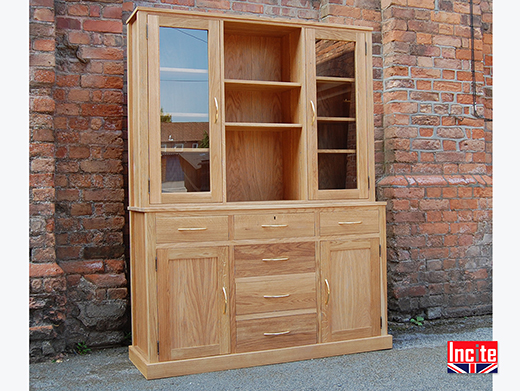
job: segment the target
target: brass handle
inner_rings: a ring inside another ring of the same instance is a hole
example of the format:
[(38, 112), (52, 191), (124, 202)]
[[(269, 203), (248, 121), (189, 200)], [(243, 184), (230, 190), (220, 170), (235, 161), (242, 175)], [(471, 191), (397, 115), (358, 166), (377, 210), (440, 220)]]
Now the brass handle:
[(217, 123), (219, 115), (219, 107), (218, 102), (216, 97), (214, 97), (215, 107), (215, 123)]
[(275, 336), (288, 334), (292, 331), (288, 330), (287, 331), (277, 332), (268, 332), (264, 333), (264, 336)]
[(325, 304), (326, 306), (329, 302), (330, 298), (330, 287), (329, 283), (327, 279), (325, 279), (325, 283), (327, 288), (327, 298)]
[(362, 221), (353, 221), (349, 222), (338, 222), (339, 225), (351, 225), (362, 224)]
[(203, 231), (207, 229), (206, 227), (199, 227), (187, 228), (182, 227), (178, 228), (178, 231)]
[(265, 258), (261, 260), (265, 262), (278, 261), (286, 261), (290, 258), (286, 257), (280, 257), (278, 258)]
[(313, 114), (312, 112), (312, 119), (311, 124), (312, 126), (315, 122), (316, 118), (316, 110), (314, 102), (311, 100), (310, 102)]
[(262, 225), (262, 228), (279, 228), (286, 227), (289, 225), (285, 224), (271, 224), (269, 225)]
[(224, 302), (225, 304), (223, 314), (226, 314), (227, 310), (228, 303), (228, 299), (226, 289), (224, 286), (222, 289), (223, 290), (224, 298)]
[(289, 294), (281, 294), (279, 295), (264, 295), (264, 298), (281, 298), (288, 297), (291, 295)]

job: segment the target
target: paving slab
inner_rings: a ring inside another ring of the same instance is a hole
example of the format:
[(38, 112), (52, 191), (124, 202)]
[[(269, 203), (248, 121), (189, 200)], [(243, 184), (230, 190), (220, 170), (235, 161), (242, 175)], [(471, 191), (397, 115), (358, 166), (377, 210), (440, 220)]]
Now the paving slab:
[(57, 362), (30, 364), (30, 391), (56, 390), (137, 391), (175, 390), (200, 391), (241, 390), (245, 391), (270, 390), (276, 391), (347, 390), (417, 390), (492, 390), (492, 374), (448, 374), (446, 368), (447, 342), (451, 340), (470, 341), (492, 341), (492, 325), (490, 316), (461, 319), (426, 322), (424, 326), (406, 324), (390, 324), (390, 332), (394, 337), (394, 347), (390, 350), (363, 353), (288, 363), (152, 380), (146, 380), (128, 359), (128, 348), (122, 347), (101, 350), (85, 355), (70, 355)]

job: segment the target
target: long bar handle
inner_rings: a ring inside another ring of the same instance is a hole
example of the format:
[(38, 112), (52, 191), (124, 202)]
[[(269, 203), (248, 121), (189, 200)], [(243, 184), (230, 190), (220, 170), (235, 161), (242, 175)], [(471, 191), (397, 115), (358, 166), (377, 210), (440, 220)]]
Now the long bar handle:
[(291, 295), (289, 294), (281, 294), (279, 295), (264, 295), (264, 298), (283, 298), (288, 297)]
[(311, 99), (310, 102), (312, 110), (312, 116), (311, 125), (314, 125), (316, 118), (316, 108), (314, 103)]
[(224, 302), (225, 304), (223, 314), (226, 314), (228, 305), (228, 298), (227, 294), (226, 289), (224, 286), (222, 289), (223, 290), (224, 298)]
[(350, 221), (346, 222), (338, 222), (339, 225), (351, 225), (362, 224), (362, 221)]
[(287, 224), (265, 224), (267, 225), (262, 225), (262, 228), (281, 228), (286, 227), (289, 225)]
[(285, 335), (290, 333), (292, 331), (290, 330), (285, 330), (287, 331), (277, 332), (268, 332), (264, 333), (264, 336), (272, 336)]
[(265, 258), (261, 260), (265, 262), (282, 261), (286, 261), (290, 258), (286, 257), (279, 257), (277, 258)]
[(215, 109), (216, 110), (215, 113), (215, 123), (217, 123), (219, 116), (219, 108), (218, 101), (216, 97), (214, 97)]
[(179, 230), (177, 231), (203, 231), (207, 229), (207, 227), (189, 227), (191, 228), (185, 227), (181, 227), (177, 229)]
[(325, 283), (327, 288), (327, 296), (325, 304), (326, 306), (329, 302), (330, 298), (330, 287), (329, 283), (327, 279), (325, 279)]

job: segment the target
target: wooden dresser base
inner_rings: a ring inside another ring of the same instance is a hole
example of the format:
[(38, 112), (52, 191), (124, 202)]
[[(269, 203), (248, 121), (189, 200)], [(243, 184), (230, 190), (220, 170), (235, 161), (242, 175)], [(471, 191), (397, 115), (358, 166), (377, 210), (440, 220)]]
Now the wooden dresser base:
[(271, 350), (213, 356), (156, 363), (148, 363), (134, 346), (129, 346), (129, 357), (133, 364), (139, 369), (146, 379), (154, 379), (193, 374), (273, 364), (319, 358), (387, 349), (392, 349), (392, 335), (374, 337), (328, 343), (324, 343)]

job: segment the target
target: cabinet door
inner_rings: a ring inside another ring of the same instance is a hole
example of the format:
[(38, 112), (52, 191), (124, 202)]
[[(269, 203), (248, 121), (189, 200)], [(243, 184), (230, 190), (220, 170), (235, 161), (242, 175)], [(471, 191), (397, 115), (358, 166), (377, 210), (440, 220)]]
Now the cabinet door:
[(373, 140), (372, 78), (368, 68), (369, 60), (367, 50), (370, 36), (362, 32), (332, 30), (328, 29), (307, 29), (307, 58), (309, 59), (307, 73), (308, 98), (309, 160), (311, 177), (309, 193), (312, 199), (369, 198), (369, 161), (367, 140)]
[(329, 241), (321, 243), (322, 278), (322, 342), (328, 342), (380, 335), (380, 318), (381, 314), (379, 246), (379, 239), (369, 239), (346, 241)]
[(157, 271), (158, 296), (159, 361), (166, 361), (180, 359), (215, 355), (228, 353), (230, 349), (230, 340), (228, 290), (229, 283), (228, 262), (228, 249), (224, 247), (214, 247), (210, 248), (176, 249), (157, 249), (158, 258)]
[(221, 154), (221, 107), (219, 29), (219, 22), (203, 18), (149, 15), (147, 29), (148, 38), (149, 118), (150, 184), (150, 203), (157, 203), (222, 201)]

